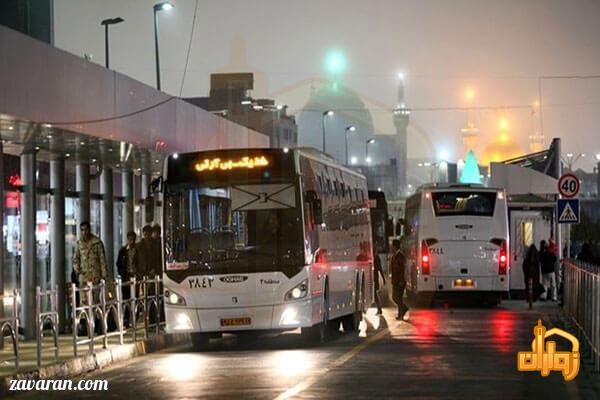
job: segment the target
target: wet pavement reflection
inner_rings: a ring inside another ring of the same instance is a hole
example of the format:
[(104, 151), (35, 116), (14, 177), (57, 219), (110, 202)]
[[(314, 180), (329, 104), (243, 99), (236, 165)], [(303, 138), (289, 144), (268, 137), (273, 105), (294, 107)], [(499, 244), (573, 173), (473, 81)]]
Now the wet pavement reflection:
[[(130, 398), (153, 399), (194, 398), (229, 399), (346, 398), (495, 399), (563, 399), (590, 398), (589, 387), (581, 384), (584, 376), (566, 384), (558, 373), (542, 379), (538, 374), (517, 372), (517, 352), (529, 349), (534, 327), (539, 317), (546, 321), (556, 312), (556, 306), (552, 304), (529, 311), (523, 302), (507, 301), (496, 308), (438, 307), (411, 310), (409, 321), (395, 321), (393, 309), (385, 309), (383, 318), (377, 317), (370, 309), (361, 334), (341, 333), (324, 345), (306, 344), (297, 331), (280, 334), (231, 336), (212, 341), (207, 351), (198, 354), (185, 347), (153, 354), (82, 377), (86, 379), (108, 379), (109, 392), (44, 393), (44, 398)], [(38, 398), (40, 393), (30, 393), (19, 398)]]

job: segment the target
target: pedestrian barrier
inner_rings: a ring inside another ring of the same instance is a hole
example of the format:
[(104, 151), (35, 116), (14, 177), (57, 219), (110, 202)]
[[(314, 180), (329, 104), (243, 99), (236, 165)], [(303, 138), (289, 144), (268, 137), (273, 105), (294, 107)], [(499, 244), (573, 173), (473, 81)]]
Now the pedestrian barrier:
[(36, 309), (35, 313), (36, 317), (36, 364), (38, 368), (41, 366), (43, 349), (43, 340), (45, 327), (48, 325), (53, 337), (53, 347), (45, 350), (50, 350), (54, 351), (54, 358), (56, 363), (59, 358), (59, 343), (58, 339), (59, 331), (58, 298), (58, 286), (55, 286), (54, 289), (42, 291), (39, 286), (36, 289)]
[(592, 361), (596, 372), (600, 371), (600, 266), (590, 264), (572, 260), (563, 261), (564, 286), (563, 303), (564, 310), (570, 317), (577, 328), (579, 338), (587, 342), (591, 350)]
[[(164, 304), (164, 297), (162, 287), (162, 280), (160, 276), (155, 276), (153, 280), (145, 278), (140, 281), (133, 278), (127, 282), (119, 283), (118, 287), (121, 292), (122, 299), (123, 314), (129, 318), (126, 322), (123, 317), (124, 332), (131, 332), (132, 338), (136, 342), (139, 329), (143, 330), (144, 339), (148, 339), (148, 334), (152, 329), (155, 334), (159, 334), (164, 325), (164, 318), (162, 318), (162, 312)], [(143, 324), (141, 328), (137, 325), (140, 319)], [(122, 295), (126, 292), (126, 296)]]
[(0, 336), (4, 337), (5, 333), (8, 333), (12, 341), (13, 355), (12, 357), (0, 360), (0, 362), (14, 362), (15, 370), (19, 371), (19, 343), (18, 339), (19, 321), (18, 305), (19, 301), (19, 293), (17, 289), (14, 289), (12, 295), (6, 295), (0, 294), (0, 307), (4, 308), (4, 306), (7, 302), (12, 303), (10, 315), (0, 318)]
[[(163, 284), (160, 275), (153, 278), (145, 277), (139, 280), (133, 278), (129, 281), (123, 282), (119, 279), (112, 281), (101, 280), (96, 286), (90, 282), (78, 287), (71, 283), (69, 292), (73, 355), (77, 357), (82, 346), (87, 346), (87, 354), (93, 354), (96, 344), (101, 341), (103, 349), (108, 348), (108, 338), (118, 336), (118, 343), (123, 345), (125, 335), (130, 335), (133, 341), (137, 341), (141, 330), (144, 339), (148, 339), (150, 333), (158, 335), (164, 330), (164, 305)], [(43, 356), (46, 352), (54, 352), (54, 362), (59, 361), (59, 337), (58, 286), (43, 291), (38, 285), (36, 289), (35, 312), (36, 362), (37, 368), (41, 367)], [(18, 371), (21, 358), (19, 351), (19, 292), (15, 289), (12, 295), (0, 296), (0, 306), (11, 304), (11, 314), (0, 317), (0, 336), (11, 337), (13, 353), (11, 357), (0, 358), (0, 363), (14, 362), (15, 370)], [(52, 346), (44, 345), (44, 339), (48, 333), (52, 335)]]
[[(158, 335), (164, 325), (160, 317), (163, 304), (162, 281), (161, 276), (157, 276), (152, 279), (145, 277), (141, 280), (132, 279), (126, 283), (118, 279), (108, 285), (105, 280), (101, 280), (99, 284), (94, 285), (89, 282), (81, 288), (77, 288), (75, 284), (71, 284), (71, 313), (74, 357), (78, 355), (79, 346), (88, 345), (88, 353), (93, 353), (96, 340), (101, 339), (103, 348), (107, 348), (109, 338), (113, 336), (119, 336), (119, 344), (123, 344), (125, 333), (131, 333), (133, 341), (137, 341), (138, 333), (142, 329), (144, 339), (148, 339), (148, 333), (152, 330)], [(80, 332), (88, 337), (80, 340)], [(140, 328), (138, 323), (140, 319), (144, 322)], [(128, 297), (124, 298), (124, 288)], [(100, 326), (96, 326), (96, 321), (100, 321)], [(109, 326), (110, 322), (114, 322), (115, 326)]]

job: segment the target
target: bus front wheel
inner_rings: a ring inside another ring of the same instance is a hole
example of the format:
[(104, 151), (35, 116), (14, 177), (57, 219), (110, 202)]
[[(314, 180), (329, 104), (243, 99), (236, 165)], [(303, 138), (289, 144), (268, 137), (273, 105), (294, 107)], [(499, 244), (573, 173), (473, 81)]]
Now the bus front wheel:
[[(310, 327), (306, 328), (302, 328), (301, 333), (304, 337), (311, 341), (315, 341), (321, 343), (326, 342), (331, 336), (334, 329), (333, 327), (336, 325), (336, 321), (329, 321), (329, 300), (328, 285), (326, 282), (324, 293), (322, 313), (322, 321), (317, 325)], [(339, 320), (337, 326), (339, 329)]]
[(204, 350), (208, 347), (209, 341), (209, 334), (205, 333), (192, 333), (191, 336), (192, 346), (194, 351), (199, 351)]

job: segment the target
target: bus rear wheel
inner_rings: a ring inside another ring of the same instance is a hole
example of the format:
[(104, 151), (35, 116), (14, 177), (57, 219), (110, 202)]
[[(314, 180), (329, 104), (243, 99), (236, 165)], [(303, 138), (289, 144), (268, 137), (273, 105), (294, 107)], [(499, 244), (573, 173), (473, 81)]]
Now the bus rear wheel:
[(354, 313), (347, 315), (342, 318), (342, 325), (345, 332), (353, 332), (358, 331), (361, 322), (363, 318), (364, 306), (364, 280), (359, 288), (358, 281), (355, 287)]
[(192, 333), (191, 335), (192, 347), (194, 351), (200, 351), (204, 350), (208, 347), (209, 341), (209, 334), (205, 333)]

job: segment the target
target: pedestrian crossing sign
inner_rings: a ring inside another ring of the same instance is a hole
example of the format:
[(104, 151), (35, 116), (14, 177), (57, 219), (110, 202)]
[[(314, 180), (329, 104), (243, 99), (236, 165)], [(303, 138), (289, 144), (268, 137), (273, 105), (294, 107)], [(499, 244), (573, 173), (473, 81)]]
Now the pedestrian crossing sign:
[(558, 223), (563, 224), (578, 224), (580, 220), (580, 204), (579, 199), (559, 199), (557, 202), (557, 207)]

